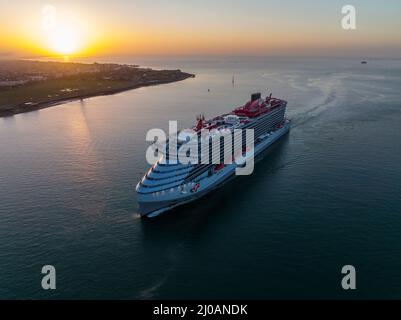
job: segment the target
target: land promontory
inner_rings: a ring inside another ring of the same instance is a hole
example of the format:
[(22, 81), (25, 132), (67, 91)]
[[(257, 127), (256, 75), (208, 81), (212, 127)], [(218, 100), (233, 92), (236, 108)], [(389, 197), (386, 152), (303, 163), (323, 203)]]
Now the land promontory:
[(180, 81), (195, 76), (178, 70), (155, 70), (148, 68), (143, 68), (136, 65), (119, 64), (81, 63), (21, 60), (0, 60), (0, 117), (8, 116), (52, 106), (68, 101), (78, 99), (83, 99), (95, 96), (112, 94), (141, 87)]

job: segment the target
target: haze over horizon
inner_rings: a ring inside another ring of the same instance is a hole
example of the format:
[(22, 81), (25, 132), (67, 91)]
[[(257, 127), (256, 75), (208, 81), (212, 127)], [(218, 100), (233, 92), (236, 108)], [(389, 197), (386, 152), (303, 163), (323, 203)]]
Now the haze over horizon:
[[(255, 0), (224, 0), (217, 2), (211, 0), (195, 1), (169, 0), (137, 1), (117, 0), (113, 2), (88, 0), (84, 2), (75, 0), (69, 1), (64, 0), (50, 1), (34, 0), (27, 2), (20, 0), (9, 2), (1, 0), (0, 5), (0, 58), (63, 56), (82, 57), (145, 55), (213, 55), (251, 56), (270, 55), (303, 56), (355, 56), (401, 58), (401, 1), (389, 0), (384, 3), (377, 0), (331, 1), (306, 0), (300, 3), (288, 0), (273, 0), (269, 1)], [(356, 30), (347, 31), (341, 28), (341, 8), (348, 3), (356, 7)]]

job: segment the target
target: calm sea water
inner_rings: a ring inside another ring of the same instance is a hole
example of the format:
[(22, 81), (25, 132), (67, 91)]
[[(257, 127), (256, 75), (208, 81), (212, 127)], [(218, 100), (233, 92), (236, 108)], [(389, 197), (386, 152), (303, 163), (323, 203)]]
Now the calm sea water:
[[(122, 61), (162, 68), (178, 68), (198, 75), (195, 79), (74, 102), (43, 110), (0, 119), (0, 298), (331, 298), (401, 298), (401, 60), (370, 60), (368, 66), (355, 59), (226, 58), (198, 59), (141, 60), (129, 59)], [(148, 167), (145, 158), (147, 129), (168, 128), (168, 120), (178, 120), (180, 128), (192, 125), (197, 114), (203, 112), (208, 118), (226, 112), (246, 101), (251, 92), (262, 91), (288, 100), (288, 115), (294, 122), (291, 134), (277, 144), (264, 160), (258, 163), (252, 176), (238, 178), (208, 197), (153, 220), (139, 219), (134, 187)], [(357, 290), (352, 292), (341, 290), (341, 267), (347, 264), (355, 265), (357, 273)], [(57, 290), (49, 292), (41, 289), (41, 267), (47, 263), (57, 268)], [(235, 73), (235, 84), (230, 83)]]

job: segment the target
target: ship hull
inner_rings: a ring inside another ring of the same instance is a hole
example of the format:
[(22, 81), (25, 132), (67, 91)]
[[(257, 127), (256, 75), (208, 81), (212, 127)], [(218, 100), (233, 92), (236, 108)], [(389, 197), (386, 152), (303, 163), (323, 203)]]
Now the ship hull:
[[(229, 180), (236, 177), (235, 172), (237, 166), (234, 162), (233, 164), (227, 165), (216, 174), (202, 182), (202, 188), (198, 191), (194, 193), (189, 192), (187, 193), (167, 193), (161, 196), (156, 200), (151, 195), (141, 194), (138, 195), (139, 211), (141, 216), (145, 216), (151, 218), (155, 217), (177, 207), (194, 201), (205, 196), (213, 190), (220, 187)], [(272, 135), (256, 144), (254, 150), (254, 158), (261, 154), (282, 137), (290, 131), (290, 121), (281, 128), (275, 131)]]

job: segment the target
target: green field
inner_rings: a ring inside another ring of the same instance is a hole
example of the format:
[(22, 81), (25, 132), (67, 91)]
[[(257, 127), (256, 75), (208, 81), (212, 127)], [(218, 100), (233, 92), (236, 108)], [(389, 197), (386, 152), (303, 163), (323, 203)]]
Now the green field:
[(54, 100), (71, 98), (79, 96), (83, 96), (94, 95), (109, 91), (121, 89), (131, 85), (135, 85), (135, 81), (121, 80), (100, 80), (92, 78), (73, 78), (69, 79), (62, 79), (41, 81), (17, 87), (5, 88), (0, 88), (0, 111), (22, 105), (29, 102), (36, 103), (41, 103)]
[[(154, 70), (134, 67), (125, 65), (77, 64), (67, 64), (46, 62), (24, 61), (14, 61), (10, 62), (3, 62), (0, 66), (2, 81), (10, 79), (16, 80), (26, 79), (33, 74), (46, 75), (47, 80), (32, 81), (25, 84), (7, 87), (0, 87), (0, 116), (6, 116), (39, 109), (45, 107), (71, 99), (85, 98), (98, 95), (110, 94), (138, 87), (183, 80), (194, 75), (184, 73), (179, 70)], [(65, 72), (70, 74), (64, 76)]]

